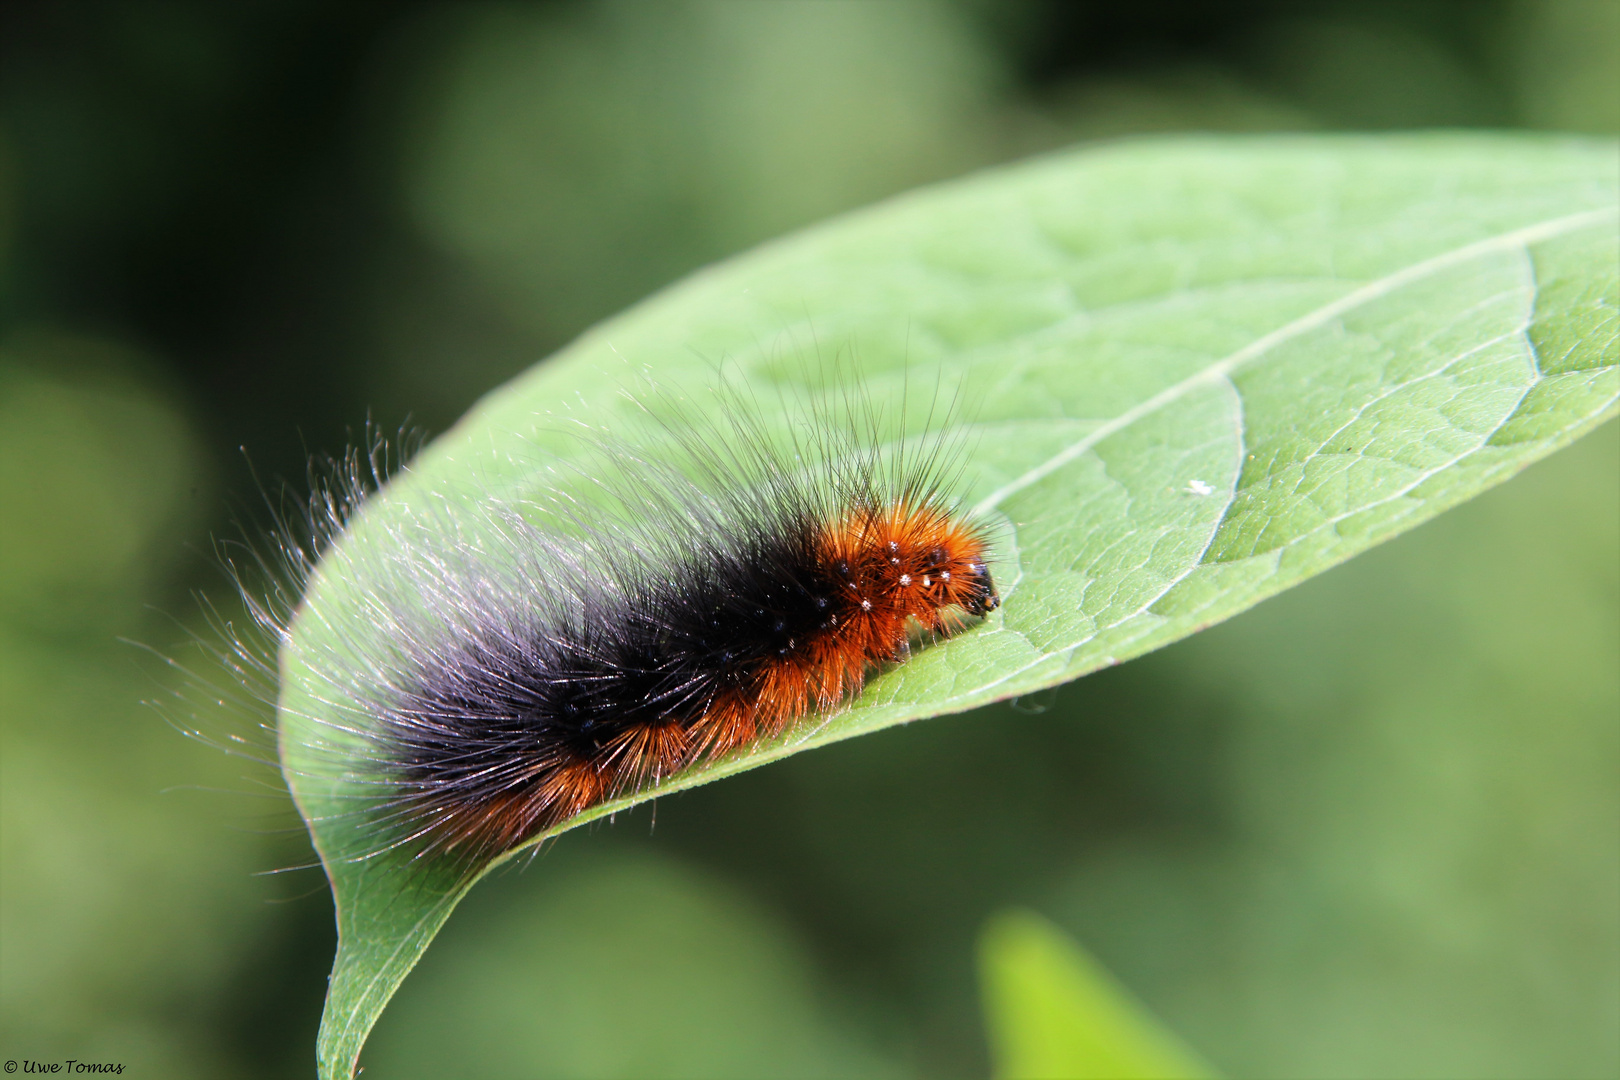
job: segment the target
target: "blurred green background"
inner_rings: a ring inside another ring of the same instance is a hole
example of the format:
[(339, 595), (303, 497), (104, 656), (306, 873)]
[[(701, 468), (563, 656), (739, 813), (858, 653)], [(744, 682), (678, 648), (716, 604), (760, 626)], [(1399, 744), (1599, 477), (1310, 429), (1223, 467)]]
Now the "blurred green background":
[[(1156, 131), (1493, 126), (1620, 132), (1620, 2), (1593, 1), (575, 3), (527, 6), (143, 3), (7, 5), (0, 16), (0, 1058), (119, 1060), (136, 1077), (307, 1076), (334, 935), (324, 882), (311, 857), (272, 772), (179, 735), (172, 723), (252, 733), (253, 706), (220, 680), (217, 704), (159, 658), (204, 666), (199, 588), (236, 616), (211, 548), (259, 498), (241, 446), (264, 478), (302, 477), (307, 451), (340, 448), (367, 417), (443, 430), (477, 397), (594, 322), (693, 268), (827, 215), (915, 185), (1079, 140)], [(1620, 441), (1614, 424), (1498, 491), (1207, 634), (1050, 695), (888, 732), (792, 759), (586, 829), (476, 889), (381, 1021), (366, 1059), (378, 1076), (983, 1076), (989, 1068), (973, 966), (975, 936), (992, 911), (1024, 904), (1068, 929), (1213, 1064), (1239, 1076), (1613, 1076), (1620, 1071)]]

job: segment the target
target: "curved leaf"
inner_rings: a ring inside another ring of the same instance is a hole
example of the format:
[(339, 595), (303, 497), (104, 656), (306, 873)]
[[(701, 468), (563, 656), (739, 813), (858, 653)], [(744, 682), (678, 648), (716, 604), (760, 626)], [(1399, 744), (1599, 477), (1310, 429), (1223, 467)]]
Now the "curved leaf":
[(1617, 394), (1617, 154), (1612, 143), (1523, 136), (1441, 134), (1409, 137), (1196, 139), (1133, 142), (1081, 150), (914, 193), (794, 236), (697, 274), (601, 326), (485, 400), (373, 500), (316, 573), (282, 656), (281, 737), (284, 769), (333, 881), (341, 937), (318, 1049), (324, 1076), (348, 1076), (371, 1024), (470, 883), (392, 852), (361, 860), (369, 840), (344, 808), (366, 789), (359, 746), (343, 732), (366, 721), (362, 690), (322, 672), (387, 654), (389, 637), (354, 593), (354, 569), (390, 557), (403, 530), (459, 521), (478, 500), (520, 497), (546, 487), (542, 472), (582, 451), (557, 433), (559, 415), (613, 429), (636, 411), (622, 391), (649, 377), (661, 386), (703, 386), (722, 360), (764, 400), (805, 378), (805, 356), (841, 355), (880, 402), (913, 385), (961, 387), (971, 458), (965, 497), (999, 525), (1004, 606), (983, 625), (880, 675), (850, 707), (732, 759), (693, 769), (651, 791), (596, 809), (563, 827), (835, 740), (1044, 688), (1156, 648), (1228, 617), (1497, 483), (1615, 414)]
[(997, 1080), (1207, 1080), (1213, 1072), (1095, 959), (1058, 927), (1031, 910), (1007, 909), (992, 916), (980, 933), (978, 975)]

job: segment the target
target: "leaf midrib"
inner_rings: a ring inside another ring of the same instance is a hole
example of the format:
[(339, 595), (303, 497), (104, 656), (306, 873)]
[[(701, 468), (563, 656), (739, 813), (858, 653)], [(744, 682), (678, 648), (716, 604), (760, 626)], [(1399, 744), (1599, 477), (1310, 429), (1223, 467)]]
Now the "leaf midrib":
[(1522, 248), (1620, 215), (1620, 210), (1610, 207), (1561, 216), (1482, 239), (1431, 257), (1374, 280), (1275, 329), (1222, 358), (1211, 363), (1124, 412), (987, 495), (972, 508), (975, 515), (995, 510), (1005, 499), (1029, 487), (1091, 451), (1099, 443), (1204, 386), (1229, 378), (1237, 369), (1286, 342), (1322, 326), (1341, 315), (1448, 268), (1491, 253)]

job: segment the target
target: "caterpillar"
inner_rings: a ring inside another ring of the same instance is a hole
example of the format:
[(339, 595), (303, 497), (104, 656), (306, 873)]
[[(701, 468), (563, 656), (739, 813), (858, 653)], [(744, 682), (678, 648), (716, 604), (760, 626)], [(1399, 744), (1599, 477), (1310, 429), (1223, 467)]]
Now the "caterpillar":
[[(352, 454), (309, 502), (310, 540), (281, 542), (282, 558), (302, 573), (341, 576), (346, 597), (389, 645), (361, 656), (319, 654), (309, 661), (316, 677), (364, 707), (331, 725), (348, 769), (364, 775), (359, 825), (381, 837), (370, 848), (409, 846), (418, 857), (448, 857), (481, 866), (589, 808), (777, 735), (810, 714), (826, 714), (857, 695), (873, 672), (908, 658), (916, 645), (955, 633), (999, 606), (988, 529), (960, 510), (950, 495), (960, 454), (939, 435), (884, 445), (872, 407), (802, 408), (783, 437), (733, 395), (718, 428), (680, 419), (660, 421), (639, 442), (593, 433), (593, 463), (515, 494), (494, 492), (471, 501), (418, 492), (411, 512), (389, 518), (380, 558), (360, 559), (345, 550), (346, 532), (366, 514), (368, 488), (383, 481), (377, 455)], [(322, 616), (258, 601), (254, 610), (290, 649), (300, 620)]]

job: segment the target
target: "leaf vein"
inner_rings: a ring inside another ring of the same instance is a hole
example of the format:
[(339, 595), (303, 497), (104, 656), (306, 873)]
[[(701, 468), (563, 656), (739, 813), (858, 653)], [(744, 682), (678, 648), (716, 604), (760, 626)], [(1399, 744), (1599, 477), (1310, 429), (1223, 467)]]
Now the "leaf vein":
[(1488, 254), (1520, 248), (1609, 219), (1617, 213), (1612, 207), (1554, 218), (1480, 240), (1415, 263), (1366, 284), (1270, 332), (1130, 408), (1091, 433), (986, 496), (973, 509), (978, 514), (997, 508), (1003, 500), (1029, 487), (1092, 450), (1099, 442), (1186, 396), (1195, 389), (1227, 377), (1243, 365), (1282, 344), (1326, 324), (1345, 313), (1448, 268)]

